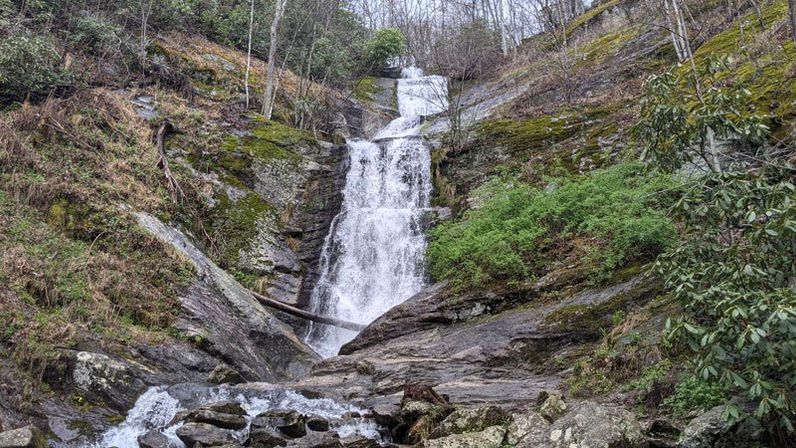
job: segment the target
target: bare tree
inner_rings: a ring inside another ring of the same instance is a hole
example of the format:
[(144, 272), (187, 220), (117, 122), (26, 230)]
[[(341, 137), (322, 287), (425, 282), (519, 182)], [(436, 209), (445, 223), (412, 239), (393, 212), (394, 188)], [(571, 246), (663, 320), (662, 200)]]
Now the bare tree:
[(286, 0), (277, 0), (275, 13), (271, 24), (270, 33), (269, 53), (266, 78), (266, 85), (263, 99), (262, 114), (265, 116), (266, 120), (270, 120), (273, 112), (275, 75), (275, 63), (279, 25), (284, 13), (286, 5)]
[(251, 68), (252, 46), (254, 23), (255, 0), (251, 0), (250, 9), (249, 26), (248, 35), (247, 58), (245, 77), (245, 82), (246, 109), (248, 110), (250, 106), (250, 72)]
[(796, 44), (796, 0), (789, 0), (788, 5), (789, 3), (789, 16), (791, 32), (791, 37)]

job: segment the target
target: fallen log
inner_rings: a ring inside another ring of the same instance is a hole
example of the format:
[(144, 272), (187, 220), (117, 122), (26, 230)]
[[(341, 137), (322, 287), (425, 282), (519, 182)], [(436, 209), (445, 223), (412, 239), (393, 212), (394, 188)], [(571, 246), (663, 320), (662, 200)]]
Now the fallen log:
[(358, 332), (364, 329), (366, 325), (360, 324), (326, 316), (321, 316), (292, 306), (274, 299), (269, 298), (250, 290), (249, 292), (262, 304), (294, 316), (312, 321), (342, 328)]

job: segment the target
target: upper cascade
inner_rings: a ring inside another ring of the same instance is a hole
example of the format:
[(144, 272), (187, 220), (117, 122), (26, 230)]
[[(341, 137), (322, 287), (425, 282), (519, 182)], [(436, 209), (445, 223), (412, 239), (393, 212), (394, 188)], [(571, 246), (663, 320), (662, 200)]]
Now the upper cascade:
[[(326, 240), (321, 258), (321, 275), (311, 297), (311, 308), (313, 312), (363, 324), (367, 324), (421, 290), (425, 282), (424, 261), (426, 242), (421, 223), (424, 210), (428, 208), (431, 194), (430, 151), (420, 135), (423, 117), (443, 112), (448, 108), (447, 78), (439, 76), (424, 76), (421, 68), (403, 68), (403, 78), (397, 81), (397, 98), (400, 115), (377, 134), (373, 141), (349, 140), (350, 166), (343, 192), (343, 205), (340, 213), (335, 219)], [(323, 357), (335, 356), (342, 345), (351, 340), (357, 333), (351, 331), (313, 323), (308, 330), (307, 341)]]

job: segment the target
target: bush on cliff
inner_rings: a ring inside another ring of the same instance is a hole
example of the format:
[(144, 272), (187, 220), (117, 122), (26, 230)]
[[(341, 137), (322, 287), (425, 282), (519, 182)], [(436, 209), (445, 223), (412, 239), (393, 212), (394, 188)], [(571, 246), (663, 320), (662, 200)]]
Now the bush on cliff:
[(497, 179), (480, 188), (475, 195), (480, 203), (458, 221), (443, 224), (433, 231), (429, 254), (432, 275), (439, 280), (450, 280), (456, 288), (483, 287), (498, 283), (516, 284), (542, 271), (553, 259), (578, 246), (583, 247), (598, 265), (598, 272), (604, 272), (632, 261), (651, 259), (671, 245), (676, 239), (676, 229), (663, 210), (671, 201), (670, 195), (662, 192), (671, 188), (673, 183), (670, 177), (647, 173), (640, 164), (629, 163), (619, 165), (578, 178), (552, 180), (548, 189), (541, 190), (512, 179)]

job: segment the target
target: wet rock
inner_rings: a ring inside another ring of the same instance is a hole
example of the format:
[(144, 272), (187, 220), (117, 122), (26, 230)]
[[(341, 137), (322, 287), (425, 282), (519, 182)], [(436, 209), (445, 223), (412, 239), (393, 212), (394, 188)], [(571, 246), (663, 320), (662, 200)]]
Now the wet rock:
[(678, 448), (723, 448), (753, 446), (755, 445), (757, 429), (749, 425), (733, 424), (727, 421), (723, 416), (726, 406), (718, 406), (691, 420), (686, 427), (677, 445)]
[(548, 434), (549, 423), (540, 415), (534, 412), (528, 412), (526, 413), (516, 413), (512, 415), (511, 421), (508, 425), (506, 439), (509, 445), (514, 446), (519, 444), (527, 438), (534, 439), (538, 439), (542, 438)]
[(329, 431), (330, 427), (329, 421), (321, 417), (315, 416), (311, 416), (307, 419), (306, 424), (310, 430), (318, 432), (324, 432)]
[(337, 433), (333, 432), (320, 433), (318, 432), (308, 433), (307, 436), (289, 441), (287, 447), (294, 448), (345, 448)]
[(591, 448), (647, 448), (647, 443), (640, 426), (633, 414), (621, 408), (611, 407), (592, 402), (583, 402), (543, 431), (539, 431), (527, 434), (515, 447), (520, 448), (568, 448), (572, 446), (582, 446), (586, 444)]
[(499, 407), (495, 406), (490, 406), (472, 409), (458, 409), (446, 417), (432, 433), (432, 438), (437, 438), (457, 434), (481, 431), (489, 427), (504, 425), (510, 420), (509, 414)]
[(203, 409), (200, 409), (193, 411), (184, 418), (186, 422), (206, 423), (224, 429), (239, 430), (245, 428), (247, 424), (245, 416), (222, 413)]
[(493, 426), (483, 430), (483, 431), (459, 434), (455, 434), (440, 438), (431, 440), (427, 440), (423, 442), (423, 448), (470, 448), (474, 447), (485, 448), (500, 448), (506, 434), (506, 428), (502, 426)]
[(245, 380), (238, 371), (234, 369), (230, 366), (224, 363), (220, 363), (212, 370), (207, 379), (210, 384), (239, 384), (245, 382)]
[(0, 448), (47, 448), (47, 444), (46, 440), (40, 431), (36, 427), (30, 426), (20, 428), (3, 432), (0, 432)]
[(170, 448), (170, 443), (168, 437), (159, 431), (155, 430), (151, 430), (145, 434), (138, 437), (137, 441), (139, 445), (139, 448)]
[(549, 421), (553, 422), (566, 413), (568, 409), (568, 407), (561, 394), (553, 393), (554, 394), (549, 394), (540, 407), (540, 415)]
[(372, 440), (360, 435), (353, 435), (342, 439), (341, 440), (342, 445), (346, 448), (379, 448), (380, 446), (376, 441)]
[(206, 406), (202, 406), (201, 409), (219, 413), (229, 414), (239, 416), (246, 416), (246, 411), (239, 402), (231, 400), (227, 400), (210, 404)]
[(192, 447), (198, 444), (204, 447), (218, 447), (226, 444), (235, 443), (235, 439), (230, 431), (219, 428), (209, 424), (191, 422), (185, 424), (176, 430), (176, 434), (179, 439), (188, 446)]
[(268, 428), (259, 428), (251, 431), (248, 441), (246, 443), (246, 447), (257, 448), (273, 448), (287, 445), (287, 441), (276, 431)]
[(251, 424), (252, 429), (267, 428), (275, 428), (280, 432), (285, 435), (292, 438), (300, 438), (306, 435), (305, 419), (302, 415), (295, 411), (275, 410), (271, 410), (260, 414), (254, 418)]

